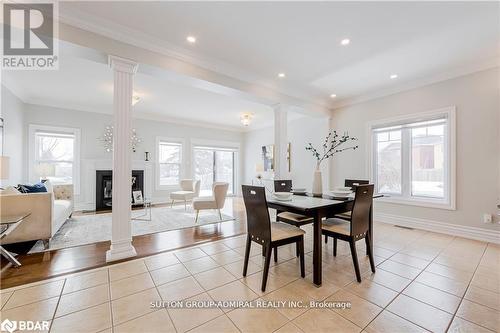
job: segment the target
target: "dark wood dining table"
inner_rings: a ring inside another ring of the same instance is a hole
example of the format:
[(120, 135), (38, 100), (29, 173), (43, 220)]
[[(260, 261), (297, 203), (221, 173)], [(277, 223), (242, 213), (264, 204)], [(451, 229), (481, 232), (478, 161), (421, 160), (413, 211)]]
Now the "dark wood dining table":
[[(317, 286), (321, 286), (322, 282), (322, 243), (321, 222), (323, 218), (332, 217), (337, 214), (347, 212), (352, 210), (354, 199), (353, 197), (341, 198), (337, 198), (327, 195), (320, 197), (315, 197), (310, 194), (295, 194), (290, 201), (279, 200), (271, 195), (267, 198), (268, 206), (270, 208), (276, 209), (278, 214), (282, 212), (290, 212), (308, 216), (314, 218), (313, 225), (313, 283)], [(370, 212), (369, 232), (372, 240), (373, 238), (373, 206)], [(382, 197), (378, 195), (373, 198)]]

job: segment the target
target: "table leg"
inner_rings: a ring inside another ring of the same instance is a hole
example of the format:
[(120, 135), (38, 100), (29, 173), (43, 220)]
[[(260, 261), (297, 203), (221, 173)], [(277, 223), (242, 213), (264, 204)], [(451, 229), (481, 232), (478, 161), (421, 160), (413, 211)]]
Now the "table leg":
[(322, 282), (322, 244), (321, 223), (322, 218), (320, 213), (316, 213), (314, 217), (313, 230), (313, 281), (316, 286), (321, 286)]
[(0, 254), (5, 257), (8, 261), (12, 263), (14, 267), (18, 267), (22, 265), (21, 264), (10, 252), (6, 250), (1, 246), (0, 247)]

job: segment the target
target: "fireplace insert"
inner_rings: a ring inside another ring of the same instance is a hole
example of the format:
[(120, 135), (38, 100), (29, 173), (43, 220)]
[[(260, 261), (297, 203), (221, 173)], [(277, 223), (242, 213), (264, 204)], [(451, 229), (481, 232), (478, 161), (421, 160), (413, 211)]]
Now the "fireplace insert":
[[(102, 211), (111, 210), (112, 204), (112, 170), (96, 170), (96, 211)], [(132, 183), (130, 195), (131, 197), (131, 204), (132, 202), (132, 191), (140, 191), (144, 194), (144, 170), (132, 170)]]

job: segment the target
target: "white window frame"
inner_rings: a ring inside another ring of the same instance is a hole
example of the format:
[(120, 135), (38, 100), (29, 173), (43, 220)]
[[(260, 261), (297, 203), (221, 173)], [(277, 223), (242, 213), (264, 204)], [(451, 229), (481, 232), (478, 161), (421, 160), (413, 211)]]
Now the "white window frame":
[[(456, 106), (449, 107), (397, 117), (375, 121), (368, 123), (367, 133), (368, 143), (368, 173), (371, 180), (376, 183), (376, 158), (377, 154), (374, 136), (374, 130), (378, 128), (394, 126), (407, 123), (412, 123), (437, 119), (442, 117), (446, 118), (447, 130), (444, 135), (445, 139), (444, 145), (445, 177), (444, 199), (411, 196), (410, 181), (410, 176), (407, 171), (411, 171), (411, 159), (408, 151), (402, 147), (402, 195), (392, 194), (377, 200), (378, 201), (415, 206), (452, 210), (456, 210)], [(404, 136), (406, 131), (402, 131), (402, 141)], [(377, 186), (375, 183), (375, 191), (377, 191)], [(406, 138), (407, 141), (412, 138)]]
[(238, 196), (240, 193), (241, 185), (241, 163), (240, 159), (241, 145), (239, 142), (232, 141), (214, 140), (192, 138), (190, 144), (190, 155), (192, 163), (191, 164), (191, 173), (194, 179), (195, 172), (194, 153), (194, 149), (197, 147), (203, 147), (218, 148), (224, 150), (231, 150), (234, 152), (233, 169), (233, 184), (234, 186), (232, 194), (228, 195), (228, 197)]
[(174, 190), (179, 189), (179, 184), (171, 185), (160, 185), (160, 163), (159, 159), (160, 155), (159, 152), (159, 148), (160, 142), (164, 142), (168, 143), (177, 144), (181, 146), (180, 160), (180, 170), (179, 175), (180, 179), (186, 178), (185, 177), (186, 164), (185, 159), (185, 140), (181, 138), (177, 138), (157, 136), (156, 139), (156, 143), (155, 150), (156, 148), (155, 167), (155, 184), (156, 190)]
[(33, 124), (29, 124), (29, 150), (28, 157), (29, 161), (28, 168), (28, 176), (31, 182), (38, 182), (39, 180), (35, 172), (36, 151), (36, 132), (48, 132), (69, 134), (74, 136), (74, 144), (72, 174), (73, 191), (75, 196), (80, 194), (80, 161), (81, 139), (81, 130), (78, 128), (64, 127), (43, 125)]

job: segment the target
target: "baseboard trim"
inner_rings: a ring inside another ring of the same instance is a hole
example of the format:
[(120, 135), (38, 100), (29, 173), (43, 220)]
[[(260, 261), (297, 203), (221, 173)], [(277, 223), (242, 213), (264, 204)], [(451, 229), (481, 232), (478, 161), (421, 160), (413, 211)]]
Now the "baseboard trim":
[(493, 243), (500, 244), (500, 231), (496, 230), (488, 230), (480, 228), (467, 226), (462, 226), (438, 221), (390, 214), (380, 213), (374, 213), (374, 220), (378, 222), (401, 226), (415, 228), (435, 232), (483, 241)]

